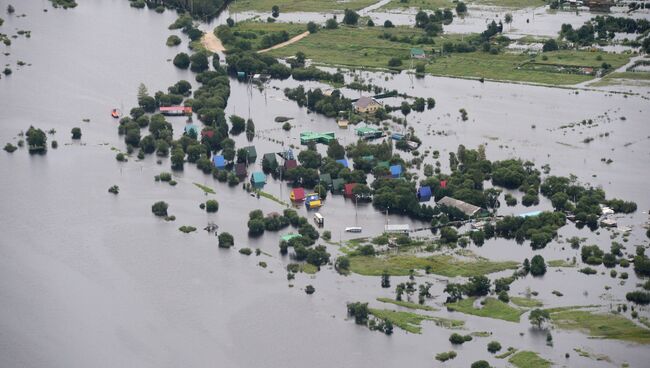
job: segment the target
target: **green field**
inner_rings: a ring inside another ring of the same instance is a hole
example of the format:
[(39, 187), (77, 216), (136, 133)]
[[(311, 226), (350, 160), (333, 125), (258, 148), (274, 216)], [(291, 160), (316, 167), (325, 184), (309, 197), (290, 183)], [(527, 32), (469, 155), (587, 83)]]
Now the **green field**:
[(472, 315), (497, 319), (513, 322), (519, 322), (521, 314), (525, 313), (525, 310), (514, 308), (492, 297), (485, 298), (485, 304), (479, 309), (474, 307), (473, 305), (476, 298), (467, 298), (454, 303), (450, 303), (446, 304), (447, 308), (450, 310)]
[[(598, 67), (604, 62), (611, 64), (613, 68), (624, 65), (629, 60), (629, 55), (612, 54), (600, 52), (562, 50), (554, 52), (544, 53), (546, 60), (539, 56), (534, 59), (524, 54), (502, 53), (495, 55), (481, 52), (463, 53), (455, 53), (437, 58), (425, 67), (429, 74), (444, 76), (481, 78), (494, 80), (535, 83), (554, 85), (570, 85), (592, 80), (594, 76), (579, 74), (573, 74), (549, 71), (535, 70), (520, 68), (524, 63), (534, 60), (536, 64), (547, 66), (562, 65), (593, 67)], [(599, 54), (603, 60), (596, 59)]]
[(562, 259), (559, 259), (555, 260), (549, 260), (547, 263), (548, 267), (575, 267), (576, 265), (566, 260)]
[(551, 367), (552, 363), (551, 362), (540, 357), (537, 353), (529, 351), (520, 351), (513, 355), (508, 361), (510, 363), (516, 367), (521, 368), (546, 368)]
[(600, 80), (594, 83), (589, 85), (594, 87), (607, 86), (615, 86), (619, 85), (634, 86), (643, 86), (647, 87), (650, 86), (650, 72), (616, 72), (609, 74)]
[[(282, 57), (293, 56), (299, 51), (304, 52), (308, 58), (318, 63), (353, 67), (376, 68), (388, 68), (388, 61), (392, 58), (409, 59), (411, 47), (419, 47), (428, 52), (431, 50), (431, 45), (415, 45), (378, 38), (386, 32), (399, 37), (424, 36), (424, 32), (420, 29), (405, 27), (398, 27), (387, 29), (379, 26), (373, 27), (354, 27), (341, 26), (334, 30), (322, 29), (318, 32), (307, 37), (294, 44), (269, 52), (271, 56)], [(410, 68), (410, 61), (404, 60), (403, 68)], [(442, 43), (441, 38), (437, 37), (435, 41), (437, 45)], [(455, 39), (461, 36), (454, 36)]]
[(398, 311), (383, 309), (376, 309), (370, 308), (369, 313), (379, 319), (388, 320), (396, 326), (408, 332), (419, 334), (421, 331), (421, 322), (426, 320), (434, 322), (436, 325), (448, 328), (458, 328), (464, 326), (464, 321), (443, 318), (423, 315), (409, 312)]
[(341, 11), (347, 8), (357, 10), (364, 8), (377, 2), (379, 0), (357, 0), (335, 1), (313, 0), (237, 0), (232, 2), (229, 8), (231, 12), (249, 11), (266, 12), (271, 13), (272, 6), (276, 5), (280, 8), (280, 12), (314, 12)]
[(376, 300), (381, 302), (384, 303), (388, 303), (400, 306), (411, 309), (423, 310), (428, 311), (437, 311), (438, 309), (430, 306), (404, 301), (398, 301), (393, 299), (387, 298), (377, 298)]
[(459, 260), (450, 255), (437, 255), (426, 257), (419, 257), (411, 255), (396, 255), (387, 257), (365, 256), (354, 256), (350, 257), (350, 270), (355, 273), (368, 276), (380, 276), (385, 269), (390, 275), (397, 276), (408, 276), (411, 269), (418, 270), (422, 270), (429, 266), (431, 273), (448, 277), (455, 277), (460, 276), (467, 277), (471, 276), (484, 275), (509, 269), (517, 269), (518, 263), (513, 261), (495, 262), (482, 258), (477, 258), (473, 261), (469, 261)]
[(615, 339), (635, 342), (643, 344), (650, 344), (650, 329), (642, 328), (626, 318), (622, 316), (615, 314), (594, 313), (589, 311), (566, 308), (562, 309), (550, 309), (551, 319), (555, 326), (565, 329), (585, 331), (592, 337), (608, 339)]
[[(263, 36), (270, 33), (286, 31), (291, 38), (307, 31), (305, 24), (299, 23), (272, 23), (256, 21), (245, 21), (236, 24), (236, 25), (230, 29), (235, 37), (235, 42), (241, 40), (245, 40), (251, 43), (251, 50), (258, 50), (263, 49), (261, 43)], [(227, 49), (229, 45), (230, 44), (226, 44)], [(255, 38), (251, 38), (253, 34)]]
[[(388, 10), (397, 9), (420, 8), (426, 10), (434, 10), (442, 8), (446, 8), (455, 9), (456, 4), (450, 0), (408, 0), (406, 3), (399, 0), (393, 0), (381, 8)], [(468, 0), (464, 2), (469, 5), (482, 5), (503, 7), (517, 9), (521, 9), (531, 7), (537, 7), (545, 5), (545, 1), (541, 0)], [(471, 8), (468, 12), (471, 13)]]
[(529, 308), (534, 308), (543, 306), (542, 302), (538, 300), (530, 298), (518, 297), (510, 297), (510, 301), (514, 304), (520, 307)]
[[(616, 68), (625, 64), (629, 60), (629, 55), (613, 54), (602, 52), (564, 50), (546, 53), (542, 56), (533, 57), (523, 54), (501, 52), (495, 55), (483, 52), (455, 53), (435, 57), (429, 60), (425, 68), (426, 72), (433, 75), (466, 78), (481, 78), (492, 80), (555, 85), (573, 85), (594, 79), (591, 75), (566, 73), (556, 69), (555, 66), (579, 66), (596, 68), (605, 62)], [(459, 41), (463, 36), (454, 34), (434, 37), (435, 45), (413, 45), (409, 43), (392, 41), (379, 38), (385, 31), (398, 37), (418, 37), (424, 35), (423, 30), (405, 27), (386, 29), (382, 27), (348, 27), (342, 26), (335, 30), (321, 30), (291, 45), (270, 52), (271, 56), (282, 57), (294, 56), (298, 51), (304, 52), (308, 58), (319, 64), (375, 69), (388, 69), (388, 61), (392, 58), (402, 59), (402, 65), (394, 69), (411, 69), (410, 52), (411, 47), (420, 47), (430, 54), (434, 48), (437, 53), (445, 42)], [(530, 70), (534, 65), (545, 70)]]

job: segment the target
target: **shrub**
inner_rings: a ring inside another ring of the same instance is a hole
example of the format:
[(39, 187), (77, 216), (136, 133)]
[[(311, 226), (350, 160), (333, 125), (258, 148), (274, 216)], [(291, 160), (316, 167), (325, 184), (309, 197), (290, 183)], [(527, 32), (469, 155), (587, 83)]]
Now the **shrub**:
[(180, 44), (181, 42), (181, 38), (176, 35), (171, 35), (167, 38), (166, 45), (169, 46), (176, 46)]
[(82, 133), (80, 128), (79, 127), (75, 127), (71, 129), (72, 139), (79, 140), (77, 139), (81, 139)]
[(402, 63), (401, 59), (394, 57), (388, 61), (388, 66), (391, 67), (398, 67), (402, 65)]
[(123, 153), (119, 152), (121, 153), (116, 154), (116, 160), (120, 162), (124, 162), (127, 161), (126, 157)]
[(177, 67), (183, 69), (187, 69), (190, 65), (190, 59), (189, 55), (183, 52), (181, 52), (175, 56), (173, 60), (173, 64)]
[(650, 294), (649, 292), (641, 291), (634, 291), (632, 292), (628, 292), (626, 295), (626, 299), (631, 302), (638, 304), (645, 305), (650, 304)]
[(540, 255), (536, 255), (531, 259), (530, 270), (531, 275), (536, 276), (540, 276), (545, 274), (546, 272), (546, 266), (544, 258)]
[(444, 352), (440, 353), (435, 356), (436, 360), (438, 360), (442, 362), (444, 362), (448, 360), (453, 359), (457, 356), (457, 353), (454, 351), (447, 351), (449, 352)]
[(205, 204), (205, 208), (208, 213), (212, 213), (217, 212), (219, 208), (219, 204), (217, 200), (210, 199), (212, 200), (207, 200)]
[(476, 361), (471, 364), (471, 368), (490, 368), (490, 366), (488, 362), (484, 360), (478, 360), (480, 361)]
[(590, 267), (586, 267), (581, 269), (578, 271), (587, 275), (590, 275), (598, 273), (596, 272), (598, 271)]
[(5, 151), (11, 153), (13, 153), (16, 149), (17, 151), (17, 147), (10, 143), (7, 143), (4, 148)]
[(449, 338), (449, 341), (453, 344), (462, 344), (465, 342), (473, 340), (471, 339), (473, 338), (469, 335), (466, 335), (464, 336), (457, 333), (453, 333)]
[(162, 201), (158, 201), (152, 205), (152, 211), (156, 216), (161, 217), (165, 217), (169, 214), (167, 212), (168, 206), (167, 202)]
[(239, 250), (239, 253), (242, 254), (247, 255), (247, 256), (252, 254), (252, 250), (249, 248), (243, 248)]
[(311, 285), (307, 285), (305, 288), (305, 290), (306, 294), (310, 295), (314, 293), (315, 292), (315, 288)]
[(501, 344), (497, 341), (490, 341), (487, 346), (487, 350), (491, 353), (496, 353), (496, 352), (501, 350), (502, 348)]
[(179, 227), (179, 231), (183, 232), (184, 233), (188, 233), (196, 231), (196, 227), (191, 226), (187, 226), (186, 225)]
[(218, 237), (218, 246), (221, 248), (229, 248), (234, 245), (234, 238), (230, 233), (226, 232), (222, 232)]
[(331, 18), (326, 21), (325, 29), (334, 29), (338, 28), (338, 24), (336, 20), (337, 19)]
[(510, 300), (507, 291), (504, 290), (504, 291), (499, 292), (498, 297), (499, 300), (505, 303), (509, 303)]

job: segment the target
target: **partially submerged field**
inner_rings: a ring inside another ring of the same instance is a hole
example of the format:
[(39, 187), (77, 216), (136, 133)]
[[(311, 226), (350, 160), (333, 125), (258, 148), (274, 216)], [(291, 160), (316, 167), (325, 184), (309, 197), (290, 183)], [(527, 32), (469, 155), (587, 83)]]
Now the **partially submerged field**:
[(377, 2), (376, 0), (360, 0), (338, 1), (308, 0), (237, 0), (230, 5), (230, 11), (246, 11), (271, 12), (272, 6), (277, 5), (281, 12), (321, 12), (339, 10), (341, 11), (347, 8), (357, 10), (364, 8)]
[(422, 48), (428, 54), (434, 53), (426, 62), (425, 72), (434, 75), (456, 77), (557, 85), (573, 85), (594, 79), (593, 75), (571, 72), (566, 69), (587, 68), (597, 69), (604, 63), (610, 64), (613, 69), (624, 65), (629, 59), (629, 55), (601, 52), (565, 50), (545, 53), (535, 56), (520, 53), (502, 52), (497, 55), (479, 51), (466, 53), (452, 53), (439, 56), (440, 49), (445, 42), (456, 42), (467, 36), (456, 35), (455, 34), (434, 37), (435, 45), (414, 44), (402, 42), (394, 42), (381, 37), (386, 32), (399, 38), (424, 36), (424, 32), (419, 29), (404, 27), (387, 28), (379, 27), (348, 27), (342, 26), (334, 30), (322, 30), (286, 47), (271, 51), (270, 54), (277, 57), (289, 57), (300, 51), (304, 52), (313, 62), (321, 64), (359, 68), (388, 68), (389, 59), (397, 58), (402, 60), (402, 65), (391, 69), (402, 70), (411, 68), (410, 49), (414, 47)]
[(391, 275), (400, 276), (409, 275), (409, 270), (423, 270), (427, 269), (429, 273), (450, 277), (454, 277), (461, 276), (465, 277), (483, 275), (504, 270), (517, 268), (518, 263), (510, 261), (501, 261), (503, 262), (492, 261), (482, 258), (478, 258), (471, 260), (461, 260), (449, 255), (437, 255), (426, 257), (419, 257), (411, 255), (395, 255), (382, 257), (378, 256), (354, 256), (350, 257), (350, 270), (355, 273), (368, 276), (379, 276), (385, 271)]
[[(404, 2), (400, 0), (392, 0), (380, 9), (390, 10), (395, 9), (407, 9), (411, 8), (431, 10), (435, 10), (441, 8), (446, 8), (455, 9), (456, 3), (450, 0), (408, 0)], [(500, 7), (516, 9), (544, 6), (546, 2), (542, 0), (470, 0), (465, 2), (468, 6), (475, 5), (479, 5)]]
[(599, 313), (581, 309), (569, 308), (558, 308), (549, 310), (553, 324), (559, 328), (584, 331), (594, 338), (611, 339), (615, 339), (634, 342), (642, 344), (650, 344), (650, 329), (640, 327), (628, 319), (620, 315), (612, 313)]

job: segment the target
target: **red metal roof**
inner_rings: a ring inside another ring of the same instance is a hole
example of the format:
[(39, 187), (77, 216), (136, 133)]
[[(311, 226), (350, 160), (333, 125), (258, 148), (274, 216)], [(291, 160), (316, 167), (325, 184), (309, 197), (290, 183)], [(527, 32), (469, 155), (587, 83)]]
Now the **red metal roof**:
[(192, 107), (186, 106), (169, 106), (167, 107), (159, 107), (160, 111), (177, 111), (192, 112)]
[(304, 188), (296, 188), (292, 189), (293, 200), (297, 201), (304, 200), (305, 196), (305, 192)]
[(297, 168), (298, 164), (296, 160), (286, 160), (284, 165), (285, 169)]

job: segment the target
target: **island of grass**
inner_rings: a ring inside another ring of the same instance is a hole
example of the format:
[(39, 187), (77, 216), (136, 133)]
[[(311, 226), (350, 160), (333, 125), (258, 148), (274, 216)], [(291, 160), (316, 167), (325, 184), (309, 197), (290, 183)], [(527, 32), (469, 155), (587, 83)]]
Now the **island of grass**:
[(193, 184), (207, 194), (216, 194), (216, 192), (211, 188), (207, 186), (197, 183), (193, 183)]
[(386, 298), (376, 298), (377, 301), (384, 303), (388, 303), (400, 306), (411, 309), (430, 311), (438, 311), (438, 309), (430, 306), (424, 305), (419, 304), (406, 301), (398, 301), (394, 299)]
[(389, 256), (350, 256), (350, 270), (355, 273), (368, 276), (380, 276), (386, 270), (391, 276), (404, 276), (409, 275), (410, 270), (427, 270), (431, 273), (448, 277), (456, 277), (461, 276), (466, 277), (484, 275), (491, 273), (517, 268), (518, 263), (513, 261), (492, 261), (479, 257), (475, 257), (474, 260), (468, 261), (458, 259), (451, 255), (436, 255), (425, 257), (418, 257), (414, 255), (393, 255)]
[(551, 362), (540, 357), (537, 353), (529, 351), (520, 351), (511, 356), (508, 362), (514, 366), (520, 368), (546, 368), (551, 367), (552, 363)]
[(296, 23), (279, 23), (281, 22), (272, 23), (250, 20), (237, 23), (232, 27), (223, 26), (216, 29), (215, 33), (221, 40), (227, 49), (234, 48), (241, 48), (242, 44), (249, 44), (250, 50), (257, 51), (269, 48), (279, 43), (284, 42), (298, 35), (307, 31), (306, 24)]
[(408, 332), (419, 334), (421, 333), (421, 322), (426, 320), (429, 321), (433, 321), (436, 325), (448, 328), (457, 328), (464, 325), (464, 321), (447, 319), (445, 318), (422, 315), (410, 312), (397, 311), (384, 309), (379, 309), (369, 308), (369, 313), (379, 319), (389, 321), (394, 325)]
[(425, 62), (425, 72), (432, 75), (454, 77), (555, 85), (572, 85), (588, 81), (594, 78), (594, 73), (605, 63), (609, 64), (613, 70), (623, 65), (629, 60), (630, 55), (609, 53), (601, 51), (592, 52), (588, 51), (564, 50), (548, 52), (535, 56), (507, 51), (501, 51), (496, 54), (481, 51), (441, 53), (443, 45), (450, 42), (456, 44), (475, 35), (446, 34), (432, 37), (433, 44), (426, 42), (426, 35), (422, 29), (402, 26), (392, 28), (376, 27), (350, 27), (342, 25), (335, 30), (323, 29), (290, 45), (270, 51), (270, 55), (283, 58), (294, 56), (299, 51), (305, 53), (307, 57), (317, 64), (369, 69), (387, 69), (390, 59), (398, 59), (402, 61), (400, 66), (393, 64), (389, 69), (402, 70), (411, 68), (410, 54), (411, 48), (419, 48), (425, 51), (427, 58), (419, 62)]
[(456, 311), (467, 314), (483, 317), (498, 319), (513, 322), (519, 322), (521, 314), (526, 310), (515, 308), (497, 299), (491, 297), (487, 297), (479, 309), (474, 306), (476, 298), (471, 298), (463, 299), (453, 303), (446, 304), (447, 308), (452, 311)]
[(626, 318), (620, 315), (611, 313), (598, 313), (582, 309), (577, 309), (581, 307), (567, 307), (563, 308), (548, 309), (553, 323), (556, 327), (564, 329), (585, 331), (592, 337), (607, 339), (615, 339), (634, 342), (642, 344), (650, 344), (650, 329), (642, 328)]
[(551, 260), (547, 262), (547, 266), (550, 267), (576, 267), (575, 263), (572, 263), (566, 260), (562, 259), (559, 259), (555, 260)]
[(280, 13), (287, 12), (317, 12), (340, 11), (347, 9), (358, 10), (364, 8), (377, 2), (377, 0), (358, 0), (336, 1), (310, 0), (238, 0), (231, 3), (229, 10), (232, 12), (249, 11), (265, 12), (270, 14), (271, 10), (274, 5), (279, 7)]
[[(439, 9), (447, 8), (454, 9), (456, 5), (456, 2), (451, 0), (410, 0), (406, 1), (400, 0), (392, 0), (380, 9), (392, 10), (395, 9), (406, 9), (413, 8), (433, 11)], [(543, 0), (468, 0), (464, 2), (470, 6), (475, 5), (519, 9), (544, 6), (547, 3)]]
[(518, 297), (510, 297), (510, 301), (514, 304), (520, 307), (527, 308), (537, 308), (543, 306), (543, 303), (540, 301), (532, 298)]

